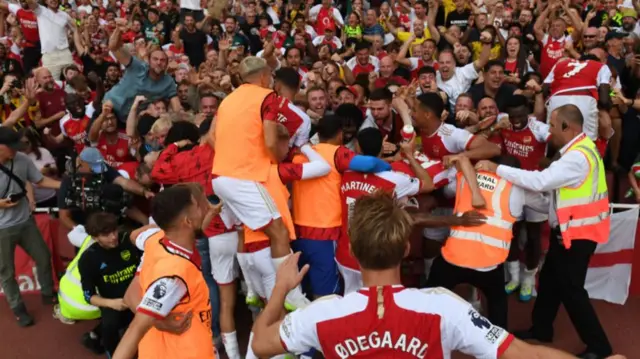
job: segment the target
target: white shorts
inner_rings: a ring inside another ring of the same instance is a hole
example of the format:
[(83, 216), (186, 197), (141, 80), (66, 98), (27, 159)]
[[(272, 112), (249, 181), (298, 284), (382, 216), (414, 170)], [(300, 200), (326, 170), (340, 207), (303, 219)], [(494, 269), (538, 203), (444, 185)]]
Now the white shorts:
[(354, 292), (361, 289), (363, 287), (362, 276), (361, 272), (346, 267), (342, 265), (336, 261), (338, 268), (340, 273), (343, 278), (344, 284), (344, 295)]
[(238, 231), (225, 233), (208, 238), (210, 251), (211, 268), (213, 277), (217, 284), (222, 285), (230, 284), (237, 278), (238, 274), (235, 259), (237, 251), (238, 241)]
[[(450, 231), (450, 227), (439, 227), (437, 228), (425, 228), (423, 231), (423, 237), (427, 239), (442, 242), (449, 236)], [(438, 207), (432, 210), (431, 215), (436, 216), (448, 216), (453, 215), (453, 208), (445, 207)]]
[(247, 286), (255, 292), (259, 296), (264, 299), (269, 300), (275, 285), (276, 272), (272, 262), (271, 253), (270, 248), (266, 248), (259, 251), (251, 253), (237, 253), (237, 259), (245, 279)]
[[(266, 189), (261, 183), (253, 181), (243, 180), (227, 177), (218, 177), (212, 180), (212, 186), (215, 193), (221, 200), (223, 207), (230, 209), (234, 216), (242, 223), (252, 230), (259, 230), (270, 224), (275, 219), (280, 218), (280, 214), (274, 202)], [(229, 228), (233, 223), (224, 223)]]
[(582, 95), (557, 95), (552, 97), (548, 100), (547, 123), (550, 121), (552, 112), (559, 107), (569, 104), (573, 104), (579, 108), (583, 116), (583, 132), (593, 140), (598, 139), (598, 120), (599, 114), (596, 99), (590, 96)]

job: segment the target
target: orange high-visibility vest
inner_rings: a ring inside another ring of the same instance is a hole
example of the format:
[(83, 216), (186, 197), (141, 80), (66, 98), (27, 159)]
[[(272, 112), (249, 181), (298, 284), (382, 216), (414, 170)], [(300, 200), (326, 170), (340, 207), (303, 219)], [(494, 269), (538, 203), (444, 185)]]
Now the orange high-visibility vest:
[[(341, 176), (335, 166), (335, 154), (339, 146), (323, 143), (313, 146), (314, 150), (328, 162), (331, 168), (330, 172), (325, 176), (312, 179), (293, 182), (293, 219), (295, 224), (308, 227), (317, 228), (333, 228), (341, 226), (342, 220), (342, 215), (340, 191)], [(305, 163), (309, 160), (303, 155), (299, 155), (293, 158), (293, 163)]]
[[(279, 212), (289, 233), (290, 239), (292, 240), (296, 239), (294, 226), (288, 204), (290, 194), (286, 186), (282, 182), (279, 175), (277, 164), (273, 164), (270, 168), (268, 179), (262, 184), (275, 204), (276, 208), (274, 210)], [(269, 240), (268, 236), (261, 230), (254, 231), (245, 226), (244, 227), (244, 244), (265, 241)]]
[(145, 244), (144, 258), (139, 276), (140, 287), (143, 293), (155, 282), (162, 277), (179, 277), (187, 285), (188, 293), (172, 311), (182, 313), (193, 312), (193, 317), (190, 328), (185, 332), (179, 335), (172, 334), (160, 331), (153, 327), (146, 333), (140, 342), (138, 347), (140, 359), (182, 358), (197, 359), (214, 359), (215, 355), (212, 343), (211, 320), (211, 308), (208, 288), (201, 271), (200, 267), (180, 255), (169, 252), (162, 242), (164, 231), (160, 231), (148, 239)]
[(222, 101), (218, 110), (215, 125), (215, 159), (213, 164), (212, 173), (216, 175), (251, 181), (263, 182), (267, 179), (271, 162), (271, 158), (264, 140), (263, 121), (261, 111), (264, 99), (274, 91), (250, 84), (243, 84)]
[[(493, 173), (481, 171), (477, 174), (478, 184), (482, 195), (486, 202), (486, 208), (477, 211), (488, 217), (486, 223), (476, 227), (469, 227), (455, 226), (451, 227), (451, 232), (442, 250), (443, 259), (456, 266), (474, 269), (491, 267), (505, 262), (509, 253), (512, 236), (512, 227), (516, 220), (511, 214), (509, 204), (510, 195), (512, 190), (512, 184)], [(457, 186), (454, 213), (460, 215), (468, 211), (474, 210), (471, 204), (471, 191), (462, 174), (457, 173)]]
[(589, 174), (577, 188), (561, 188), (555, 191), (556, 211), (559, 226), (562, 236), (563, 244), (567, 249), (571, 247), (571, 241), (575, 239), (591, 240), (597, 243), (607, 243), (610, 233), (610, 212), (607, 186), (603, 162), (595, 144), (587, 135), (581, 135), (582, 137), (574, 142), (567, 150), (565, 154), (571, 151), (579, 151), (585, 155), (589, 164)]

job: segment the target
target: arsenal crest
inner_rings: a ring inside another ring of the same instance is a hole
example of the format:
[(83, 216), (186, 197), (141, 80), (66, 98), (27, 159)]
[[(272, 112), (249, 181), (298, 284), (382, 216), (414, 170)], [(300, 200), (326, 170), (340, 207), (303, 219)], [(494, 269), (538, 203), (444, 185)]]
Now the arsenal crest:
[(124, 157), (125, 153), (126, 152), (122, 149), (121, 148), (117, 149), (116, 153), (118, 157)]
[(532, 139), (532, 137), (530, 136), (525, 136), (524, 138), (523, 136), (523, 141), (526, 145), (527, 144), (531, 143)]

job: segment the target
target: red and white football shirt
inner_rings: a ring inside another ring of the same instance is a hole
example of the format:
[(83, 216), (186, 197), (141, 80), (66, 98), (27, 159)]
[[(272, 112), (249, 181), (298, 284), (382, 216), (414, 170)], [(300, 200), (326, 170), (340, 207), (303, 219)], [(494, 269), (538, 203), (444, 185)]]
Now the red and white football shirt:
[(8, 8), (11, 13), (15, 14), (17, 20), (20, 26), (20, 29), (24, 38), (24, 46), (28, 47), (32, 47), (40, 42), (37, 20), (35, 12), (31, 10), (24, 10), (21, 6), (16, 4), (8, 3)]
[(425, 66), (432, 66), (436, 72), (439, 68), (439, 65), (437, 61), (432, 61), (429, 63), (425, 63), (425, 62), (422, 58), (414, 57), (410, 57), (408, 60), (410, 61), (411, 65), (410, 69), (411, 73), (411, 77), (412, 79), (416, 79), (418, 78), (418, 74), (421, 68)]
[(112, 144), (109, 143), (104, 133), (101, 133), (98, 139), (97, 147), (103, 156), (107, 164), (112, 167), (117, 168), (125, 162), (136, 160), (131, 155), (129, 149), (129, 138), (125, 133), (118, 132), (118, 136), (116, 142)]
[(609, 84), (612, 76), (609, 67), (597, 61), (588, 60), (584, 61), (566, 59), (558, 62), (543, 82), (550, 85), (550, 90), (551, 96), (560, 95), (584, 95), (585, 92), (589, 92), (594, 99), (598, 99), (598, 94), (597, 87), (602, 84)]
[[(431, 160), (423, 153), (416, 151), (414, 157), (419, 164), (425, 169), (433, 181), (436, 190), (445, 186), (450, 182), (450, 178), (455, 178), (455, 166), (448, 169), (445, 168), (443, 163), (439, 160)], [(391, 163), (392, 171), (401, 172), (407, 174), (408, 176), (415, 177), (415, 174), (407, 160)]]
[(448, 155), (460, 153), (468, 149), (475, 136), (466, 130), (457, 128), (452, 125), (443, 123), (436, 132), (430, 135), (421, 132), (421, 138), (423, 150), (423, 153), (431, 159), (437, 159), (439, 160)]
[(379, 69), (379, 64), (380, 60), (374, 56), (369, 56), (369, 61), (365, 64), (360, 64), (355, 56), (354, 56), (346, 63), (349, 68), (352, 72), (354, 77), (361, 73), (377, 72)]
[(414, 196), (418, 194), (421, 186), (420, 182), (417, 178), (409, 176), (401, 172), (387, 171), (374, 174), (362, 173), (354, 171), (345, 171), (342, 176), (341, 187), (342, 217), (342, 232), (338, 241), (336, 251), (336, 260), (343, 266), (355, 270), (359, 270), (359, 265), (350, 253), (350, 248), (348, 232), (350, 218), (352, 217), (354, 205), (357, 199), (363, 196), (382, 190), (392, 193), (399, 199)]
[(540, 72), (544, 78), (549, 74), (551, 70), (558, 60), (563, 57), (564, 53), (565, 42), (572, 42), (571, 36), (563, 36), (559, 39), (553, 39), (549, 34), (545, 34), (541, 42), (542, 46), (541, 54), (540, 67)]
[(522, 130), (506, 129), (501, 131), (502, 147), (508, 154), (517, 158), (520, 162), (521, 168), (525, 170), (539, 170), (539, 161), (545, 156), (546, 144), (550, 136), (549, 125), (545, 123), (541, 122), (534, 118), (530, 118), (526, 126)]
[(88, 126), (90, 119), (88, 116), (84, 116), (83, 118), (79, 119), (72, 118), (68, 112), (60, 121), (60, 128), (63, 135), (71, 139), (74, 143), (75, 148), (78, 154), (80, 154), (84, 148), (87, 135)]
[(278, 113), (276, 120), (286, 128), (290, 137), (290, 147), (300, 147), (309, 142), (309, 134), (311, 126), (311, 120), (307, 114), (287, 99), (283, 97), (279, 98)]
[(286, 315), (280, 326), (280, 339), (286, 350), (293, 353), (304, 353), (313, 348), (322, 352), (323, 356), (328, 359), (363, 358), (422, 358), (435, 359), (450, 358), (453, 351), (460, 351), (472, 357), (490, 359), (501, 357), (515, 338), (504, 329), (493, 325), (468, 303), (445, 288), (422, 289), (411, 289), (400, 286), (366, 287), (343, 297), (334, 296), (312, 302), (309, 306)]

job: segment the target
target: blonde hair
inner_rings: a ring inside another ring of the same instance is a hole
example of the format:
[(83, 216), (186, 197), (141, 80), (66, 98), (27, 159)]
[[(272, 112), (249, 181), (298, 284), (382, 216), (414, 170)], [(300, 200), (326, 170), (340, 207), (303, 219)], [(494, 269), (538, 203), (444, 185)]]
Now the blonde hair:
[(156, 134), (161, 131), (168, 130), (172, 127), (172, 123), (171, 119), (163, 115), (158, 118), (154, 123), (151, 128), (150, 131), (152, 134)]
[(242, 80), (246, 82), (251, 77), (256, 74), (261, 72), (268, 68), (268, 65), (265, 59), (253, 56), (245, 57), (241, 62), (239, 66), (239, 73)]
[(392, 194), (385, 191), (378, 191), (372, 194), (364, 196), (356, 200), (351, 218), (349, 222), (349, 231), (351, 250), (362, 268), (376, 270), (389, 269), (399, 265), (404, 257), (406, 252), (410, 234), (412, 230), (413, 222), (409, 214), (401, 207)]

